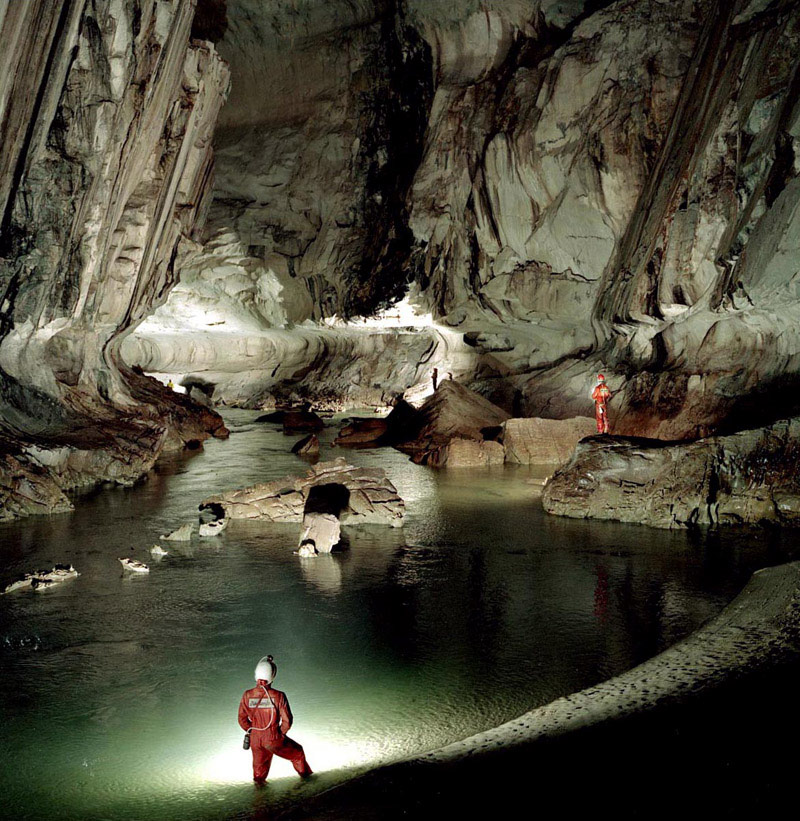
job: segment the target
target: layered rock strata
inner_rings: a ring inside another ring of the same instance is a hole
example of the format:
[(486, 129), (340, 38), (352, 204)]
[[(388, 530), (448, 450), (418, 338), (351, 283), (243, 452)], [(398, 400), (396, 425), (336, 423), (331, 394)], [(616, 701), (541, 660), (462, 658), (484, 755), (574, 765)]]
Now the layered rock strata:
[(600, 436), (582, 440), (569, 463), (555, 473), (543, 491), (543, 506), (549, 513), (579, 518), (597, 518), (641, 523), (661, 528), (709, 525), (757, 524), (800, 526), (800, 479), (797, 472), (797, 460), (800, 455), (800, 420), (792, 419), (763, 428), (686, 443), (666, 443), (658, 441)]
[(335, 512), (347, 524), (379, 524), (402, 527), (405, 511), (404, 503), (383, 470), (376, 468), (362, 468), (349, 465), (340, 458), (332, 461), (317, 463), (304, 477), (296, 479), (282, 479), (210, 497), (201, 502), (200, 508), (221, 509), (227, 519), (258, 519), (276, 522), (302, 522), (305, 512), (331, 512), (310, 509), (310, 501), (316, 496), (315, 489), (322, 491), (320, 495), (331, 494), (340, 502)]
[[(151, 467), (162, 448), (204, 438), (224, 427), (215, 413), (198, 414), (194, 403), (176, 400), (119, 360), (119, 345), (124, 335), (164, 300), (179, 270), (197, 249), (196, 239), (209, 203), (213, 165), (211, 135), (228, 87), (228, 71), (210, 43), (190, 39), (195, 4), (158, 0), (55, 3), (35, 1), (7, 4), (0, 16), (0, 36), (4, 45), (0, 75), (0, 431), (14, 444), (17, 459), (49, 473), (61, 489), (102, 480), (130, 483)], [(54, 488), (43, 505), (18, 498), (19, 477), (5, 466), (0, 473), (5, 515), (65, 507)]]

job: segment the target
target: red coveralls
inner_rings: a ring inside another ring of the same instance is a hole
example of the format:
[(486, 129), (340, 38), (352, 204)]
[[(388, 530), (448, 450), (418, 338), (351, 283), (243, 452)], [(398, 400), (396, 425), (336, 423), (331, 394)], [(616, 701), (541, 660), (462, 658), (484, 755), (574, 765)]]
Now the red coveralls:
[(240, 702), (238, 713), (238, 722), (243, 730), (250, 732), (254, 780), (263, 783), (266, 779), (274, 755), (290, 760), (296, 772), (304, 777), (312, 774), (301, 745), (286, 736), (292, 724), (292, 716), (287, 699), (284, 693), (259, 682), (259, 686), (245, 691)]
[(592, 393), (592, 397), (595, 402), (595, 412), (598, 434), (609, 433), (609, 429), (607, 409), (607, 403), (612, 393), (603, 381), (594, 388)]

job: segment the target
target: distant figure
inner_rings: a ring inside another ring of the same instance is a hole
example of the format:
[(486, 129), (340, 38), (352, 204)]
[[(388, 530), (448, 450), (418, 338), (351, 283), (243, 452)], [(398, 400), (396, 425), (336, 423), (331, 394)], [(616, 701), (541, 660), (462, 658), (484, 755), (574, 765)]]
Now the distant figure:
[(171, 390), (174, 390), (174, 384), (172, 380), (170, 378), (167, 383), (167, 387)]
[(453, 380), (453, 376), (452, 372), (448, 372), (448, 378), (451, 382)]
[(274, 755), (290, 760), (296, 772), (303, 778), (310, 776), (312, 771), (307, 762), (302, 746), (286, 736), (294, 720), (285, 693), (270, 687), (277, 673), (277, 668), (270, 654), (259, 661), (255, 670), (256, 687), (245, 691), (240, 702), (237, 721), (246, 733), (243, 747), (252, 749), (253, 769), (253, 780), (258, 784), (265, 783)]
[(597, 384), (593, 390), (591, 395), (595, 403), (595, 412), (598, 434), (609, 434), (608, 411), (607, 404), (612, 394), (610, 390), (605, 383), (605, 378), (602, 373), (597, 375)]
[(436, 391), (438, 383), (438, 369), (434, 368), (432, 372), (432, 381), (434, 393)]

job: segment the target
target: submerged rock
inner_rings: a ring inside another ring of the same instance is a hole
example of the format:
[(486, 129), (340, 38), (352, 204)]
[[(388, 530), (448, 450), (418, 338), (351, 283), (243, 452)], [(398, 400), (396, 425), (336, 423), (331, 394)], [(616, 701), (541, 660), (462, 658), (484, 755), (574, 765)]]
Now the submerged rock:
[(315, 432), (324, 429), (324, 422), (315, 412), (306, 410), (285, 411), (283, 418), (283, 423), (284, 433), (302, 432), (304, 431)]
[(199, 524), (199, 537), (214, 537), (220, 535), (227, 527), (229, 523), (229, 518), (221, 518), (214, 521), (207, 522)]
[(44, 589), (65, 581), (75, 578), (80, 575), (71, 564), (56, 564), (50, 571), (37, 571), (31, 574), (26, 574), (21, 578), (6, 586), (4, 592), (8, 593), (23, 589)]
[(149, 573), (150, 567), (144, 563), (134, 559), (126, 558), (119, 558), (120, 563), (122, 564), (123, 570), (138, 573)]
[(228, 518), (257, 519), (277, 521), (301, 522), (305, 512), (333, 512), (330, 510), (308, 510), (320, 495), (336, 496), (342, 519), (354, 524), (385, 524), (395, 527), (403, 526), (404, 503), (382, 469), (376, 468), (359, 468), (347, 464), (343, 458), (331, 461), (318, 463), (303, 477), (282, 479), (210, 497), (201, 503), (201, 510), (214, 506), (220, 507)]
[(503, 423), (501, 437), (505, 454), (505, 461), (520, 464), (561, 465), (569, 460), (578, 442), (585, 437), (593, 435), (596, 431), (595, 421), (587, 417), (578, 417), (562, 420), (537, 418), (512, 418)]
[(601, 436), (591, 437), (580, 442), (571, 460), (553, 476), (543, 492), (543, 507), (550, 513), (578, 518), (608, 519), (640, 523), (663, 528), (698, 525), (772, 524), (800, 527), (800, 476), (796, 470), (800, 453), (800, 419), (782, 421), (768, 427), (686, 443), (666, 443), (656, 440)]
[(282, 410), (277, 410), (260, 416), (255, 419), (255, 423), (268, 423), (283, 424), (286, 411)]
[(150, 549), (150, 553), (155, 556), (162, 557), (168, 555), (168, 551), (164, 550), (160, 545), (153, 545)]
[(187, 523), (168, 534), (160, 536), (160, 539), (170, 541), (190, 541), (193, 531), (193, 523)]
[(318, 456), (320, 452), (320, 443), (318, 438), (315, 434), (311, 434), (295, 442), (290, 452), (300, 456)]
[[(330, 553), (340, 541), (341, 535), (341, 528), (339, 520), (335, 515), (326, 513), (306, 513), (303, 519), (303, 526), (299, 542), (300, 550), (312, 544), (317, 554)], [(308, 555), (304, 553), (300, 555)]]

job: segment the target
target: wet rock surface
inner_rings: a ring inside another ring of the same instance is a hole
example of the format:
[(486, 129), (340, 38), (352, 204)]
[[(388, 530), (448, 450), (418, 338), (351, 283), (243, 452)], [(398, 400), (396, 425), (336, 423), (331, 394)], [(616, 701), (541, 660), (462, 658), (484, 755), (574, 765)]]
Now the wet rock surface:
[(763, 524), (795, 527), (800, 525), (800, 487), (796, 467), (800, 446), (800, 420), (784, 420), (768, 427), (686, 443), (665, 443), (661, 441), (602, 436), (593, 437), (580, 442), (571, 461), (553, 475), (543, 492), (543, 505), (548, 512), (572, 517), (608, 519), (641, 523), (657, 527), (686, 527), (694, 525), (724, 525)]
[[(287, 478), (211, 497), (201, 502), (201, 509), (214, 506), (222, 508), (226, 517), (233, 519), (261, 519), (269, 521), (301, 522), (308, 509), (309, 500), (319, 495), (318, 488), (330, 488), (337, 492), (331, 494), (342, 500), (336, 510), (346, 524), (381, 524), (396, 527), (402, 526), (405, 509), (404, 503), (383, 470), (375, 468), (359, 468), (348, 465), (343, 458), (318, 463), (303, 477), (296, 479)], [(331, 512), (317, 510), (313, 512)]]
[(495, 441), (480, 441), (458, 438), (453, 438), (445, 445), (428, 451), (415, 458), (428, 466), (438, 468), (461, 468), (474, 467), (479, 468), (500, 465), (504, 464), (505, 458), (503, 446)]
[(299, 541), (299, 548), (307, 547), (307, 551), (301, 555), (313, 555), (309, 549), (313, 547), (315, 554), (322, 554), (331, 553), (335, 547), (339, 544), (341, 536), (341, 526), (337, 516), (329, 513), (306, 513), (303, 518), (302, 530)]
[(289, 434), (300, 432), (316, 432), (322, 430), (325, 426), (323, 421), (315, 412), (307, 410), (290, 410), (284, 412), (282, 418), (284, 433)]
[(380, 445), (386, 440), (389, 429), (389, 424), (386, 420), (373, 418), (355, 418), (348, 421), (340, 430), (334, 442), (335, 447), (359, 447)]
[(292, 452), (300, 456), (311, 457), (319, 456), (320, 450), (320, 443), (316, 434), (311, 434), (299, 440), (292, 446)]

